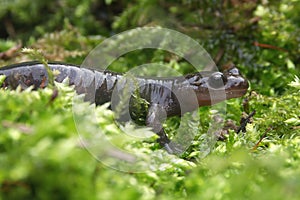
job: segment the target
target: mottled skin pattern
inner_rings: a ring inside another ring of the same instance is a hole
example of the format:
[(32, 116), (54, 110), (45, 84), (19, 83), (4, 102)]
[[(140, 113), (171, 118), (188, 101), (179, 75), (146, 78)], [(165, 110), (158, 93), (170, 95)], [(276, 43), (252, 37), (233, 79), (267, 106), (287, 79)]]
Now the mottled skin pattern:
[[(248, 81), (242, 77), (237, 68), (234, 67), (223, 72), (201, 72), (180, 77), (164, 78), (153, 78), (137, 77), (133, 79), (125, 79), (123, 75), (118, 73), (107, 71), (99, 71), (83, 68), (79, 68), (78, 66), (61, 63), (49, 63), (48, 66), (53, 70), (60, 71), (55, 77), (55, 81), (61, 82), (68, 77), (70, 85), (74, 85), (77, 93), (81, 94), (85, 94), (85, 100), (93, 102), (98, 105), (108, 102), (112, 102), (117, 99), (123, 97), (116, 95), (112, 100), (113, 90), (122, 93), (126, 84), (132, 87), (136, 86), (139, 88), (131, 88), (131, 92), (138, 91), (140, 97), (146, 100), (149, 104), (148, 108), (144, 116), (146, 125), (152, 128), (160, 137), (157, 141), (171, 153), (175, 151), (168, 145), (170, 142), (162, 127), (162, 122), (166, 117), (180, 115), (196, 109), (200, 106), (211, 105), (227, 99), (235, 98), (243, 96), (246, 92), (248, 88)], [(0, 75), (4, 75), (7, 77), (1, 87), (3, 88), (16, 89), (19, 85), (23, 90), (32, 85), (35, 89), (47, 87), (48, 83), (48, 76), (44, 65), (37, 62), (27, 62), (0, 68)], [(131, 96), (130, 105), (130, 115), (135, 111), (134, 103), (139, 102)], [(122, 81), (122, 85), (117, 83)]]

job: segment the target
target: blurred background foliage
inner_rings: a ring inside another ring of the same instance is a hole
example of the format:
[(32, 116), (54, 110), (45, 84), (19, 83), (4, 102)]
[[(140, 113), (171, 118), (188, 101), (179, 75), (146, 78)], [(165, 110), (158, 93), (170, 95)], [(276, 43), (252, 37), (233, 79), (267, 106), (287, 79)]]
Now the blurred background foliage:
[[(246, 134), (236, 134), (231, 131), (224, 141), (219, 141), (210, 156), (198, 162), (197, 156), (201, 150), (199, 141), (195, 141), (189, 150), (180, 158), (167, 154), (163, 151), (157, 150), (157, 158), (173, 161), (167, 166), (159, 166), (160, 159), (157, 160), (157, 171), (141, 174), (119, 173), (101, 165), (74, 143), (77, 137), (70, 107), (73, 93), (67, 87), (59, 90), (67, 96), (60, 96), (49, 107), (48, 103), (53, 91), (47, 90), (32, 92), (10, 92), (0, 89), (0, 100), (1, 104), (0, 113), (0, 199), (49, 199), (49, 194), (54, 195), (52, 199), (112, 199), (121, 197), (125, 199), (172, 199), (176, 198), (205, 199), (298, 199), (300, 183), (299, 94), (300, 56), (300, 2), (296, 0), (132, 0), (126, 0), (54, 0), (50, 1), (30, 0), (0, 0), (0, 66), (31, 59), (19, 51), (21, 47), (29, 47), (42, 50), (47, 59), (81, 64), (86, 55), (104, 39), (126, 30), (138, 27), (157, 26), (173, 29), (190, 36), (201, 44), (216, 62), (220, 69), (231, 63), (237, 65), (251, 85), (246, 112), (257, 110), (252, 124), (248, 124)], [(186, 61), (170, 53), (159, 50), (137, 50), (126, 55), (114, 62), (111, 68), (122, 72), (140, 64), (157, 61), (183, 73), (188, 73), (193, 70)], [(242, 112), (241, 99), (234, 99), (227, 102), (228, 118), (238, 121)], [(104, 130), (111, 131), (112, 118), (106, 119), (109, 111), (101, 108), (99, 112)], [(205, 119), (210, 117), (209, 108), (205, 107), (199, 109), (203, 126), (199, 132), (205, 132), (209, 125)], [(176, 133), (179, 120), (175, 118), (168, 121), (165, 128), (171, 135)], [(147, 151), (158, 148), (154, 142), (141, 145), (134, 144), (129, 147)], [(47, 128), (42, 124), (48, 124), (52, 129)], [(259, 144), (260, 138), (265, 138)], [(190, 161), (196, 161), (195, 166)]]
[[(80, 63), (83, 57), (104, 38), (129, 29), (144, 26), (159, 26), (176, 30), (188, 35), (197, 40), (209, 53), (219, 66), (232, 62), (241, 68), (253, 84), (254, 89), (266, 94), (282, 93), (285, 89), (285, 85), (293, 79), (293, 74), (298, 71), (300, 58), (299, 46), (300, 34), (300, 19), (298, 14), (300, 10), (299, 1), (246, 0), (242, 1), (230, 0), (199, 1), (187, 0), (152, 0), (130, 1), (122, 0), (118, 1), (110, 0), (105, 1), (93, 0), (78, 1), (74, 0), (54, 0), (50, 2), (35, 0), (11, 0), (1, 0), (0, 19), (2, 26), (0, 33), (0, 50), (4, 51), (14, 44), (6, 40), (22, 41), (23, 45), (44, 49), (53, 53), (55, 55), (49, 55), (49, 60), (65, 60)], [(133, 52), (122, 64), (129, 66), (136, 65), (138, 59), (144, 61), (150, 58), (155, 59), (153, 54), (140, 56)], [(168, 60), (168, 54), (157, 53), (158, 59)], [(70, 50), (64, 54), (63, 50)]]

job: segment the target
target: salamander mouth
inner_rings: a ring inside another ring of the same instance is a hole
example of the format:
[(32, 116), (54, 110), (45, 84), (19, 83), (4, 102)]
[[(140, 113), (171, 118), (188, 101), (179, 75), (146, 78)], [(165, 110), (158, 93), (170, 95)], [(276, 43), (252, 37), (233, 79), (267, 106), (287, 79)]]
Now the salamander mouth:
[(234, 98), (236, 97), (240, 97), (244, 95), (245, 93), (246, 95), (247, 89), (248, 88), (245, 88), (241, 89), (234, 89), (227, 91), (225, 91), (226, 95), (226, 97)]
[(200, 106), (212, 105), (220, 102), (226, 100), (230, 99), (235, 98), (241, 97), (246, 94), (248, 87), (249, 86), (247, 81), (242, 81), (237, 84), (231, 85), (231, 87), (227, 87), (227, 89), (225, 85), (225, 88), (215, 89), (210, 88), (210, 89), (207, 88), (205, 92), (198, 96), (198, 102)]

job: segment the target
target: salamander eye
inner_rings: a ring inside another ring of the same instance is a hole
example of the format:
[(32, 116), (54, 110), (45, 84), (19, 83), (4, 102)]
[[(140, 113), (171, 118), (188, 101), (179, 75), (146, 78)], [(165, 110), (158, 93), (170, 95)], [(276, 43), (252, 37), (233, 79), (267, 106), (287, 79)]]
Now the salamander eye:
[(216, 72), (214, 73), (209, 77), (208, 81), (208, 85), (211, 87), (216, 89), (222, 87), (226, 84), (227, 80), (227, 78), (220, 72)]
[(240, 75), (240, 73), (238, 69), (237, 68), (233, 68), (229, 70), (228, 71), (229, 75), (233, 75), (236, 76)]

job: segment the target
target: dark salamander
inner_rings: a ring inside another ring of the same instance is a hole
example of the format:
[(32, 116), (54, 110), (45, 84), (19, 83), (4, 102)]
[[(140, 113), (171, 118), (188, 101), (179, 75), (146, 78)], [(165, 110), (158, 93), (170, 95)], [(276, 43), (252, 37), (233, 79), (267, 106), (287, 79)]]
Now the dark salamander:
[[(149, 106), (144, 116), (146, 125), (152, 128), (159, 136), (158, 142), (171, 153), (173, 153), (172, 147), (169, 146), (170, 141), (162, 127), (162, 122), (166, 117), (184, 114), (186, 112), (192, 111), (201, 106), (211, 105), (227, 99), (235, 98), (243, 96), (246, 92), (248, 88), (248, 84), (247, 80), (243, 78), (237, 68), (233, 67), (223, 72), (211, 72), (207, 74), (201, 72), (180, 77), (164, 78), (149, 78), (137, 77), (136, 80), (139, 86), (138, 90), (140, 97), (148, 102)], [(68, 77), (70, 85), (74, 85), (77, 93), (81, 94), (85, 94), (86, 100), (92, 99), (97, 106), (107, 102), (111, 102), (114, 89), (122, 91), (124, 84), (116, 84), (122, 81), (124, 76), (118, 73), (107, 71), (97, 71), (62, 63), (48, 63), (49, 67), (60, 72), (55, 77), (55, 81), (61, 82)], [(48, 81), (48, 77), (47, 72), (43, 64), (36, 62), (27, 62), (0, 68), (0, 75), (6, 75), (2, 88), (16, 89), (19, 85), (23, 90), (32, 85), (34, 89), (47, 87)], [(131, 107), (129, 113), (134, 112), (134, 107)], [(129, 104), (135, 104), (131, 100)]]

